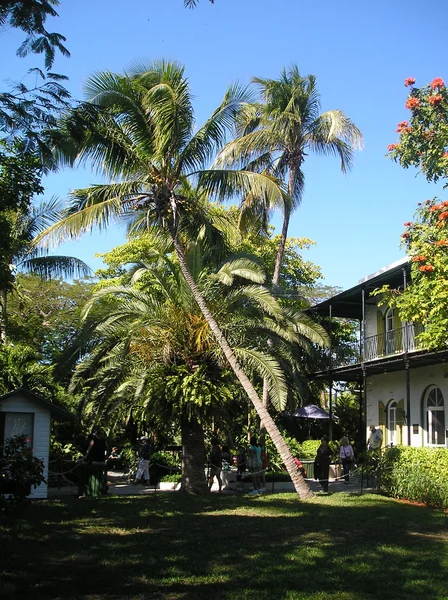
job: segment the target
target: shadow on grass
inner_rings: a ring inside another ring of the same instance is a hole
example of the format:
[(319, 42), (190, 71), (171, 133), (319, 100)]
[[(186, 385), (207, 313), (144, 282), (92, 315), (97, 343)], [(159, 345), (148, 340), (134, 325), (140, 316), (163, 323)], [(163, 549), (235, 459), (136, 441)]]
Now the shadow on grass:
[(215, 598), (232, 600), (297, 599), (324, 599), (353, 600), (376, 598), (443, 600), (448, 589), (447, 516), (444, 512), (401, 504), (376, 495), (358, 497), (350, 494), (337, 494), (301, 504), (292, 493), (251, 499), (246, 497), (210, 495), (205, 498), (186, 498), (180, 494), (159, 494), (147, 497), (119, 497), (85, 500), (68, 499), (60, 502), (37, 502), (0, 528), (0, 541), (2, 552), (0, 583), (4, 598), (36, 599), (161, 599), (165, 600)]

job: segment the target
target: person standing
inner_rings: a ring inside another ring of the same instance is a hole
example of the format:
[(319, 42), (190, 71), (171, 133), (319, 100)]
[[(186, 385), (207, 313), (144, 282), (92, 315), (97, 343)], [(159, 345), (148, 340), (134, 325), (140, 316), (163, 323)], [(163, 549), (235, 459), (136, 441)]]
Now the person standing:
[(109, 451), (105, 430), (101, 429), (92, 435), (84, 457), (85, 463), (80, 473), (78, 485), (78, 497), (90, 496), (92, 497), (106, 494), (108, 490), (107, 481), (107, 458)]
[(329, 474), (329, 470), (331, 454), (331, 450), (328, 443), (328, 438), (325, 434), (321, 439), (321, 443), (317, 450), (315, 461), (315, 476), (319, 481), (321, 485), (323, 492), (328, 493)]
[(381, 429), (377, 429), (374, 425), (370, 425), (370, 433), (368, 442), (368, 446), (367, 448), (369, 452), (375, 453), (379, 455), (381, 451), (383, 436)]
[(149, 471), (150, 457), (152, 448), (149, 439), (146, 437), (142, 437), (140, 440), (141, 443), (140, 454), (139, 453), (140, 459), (138, 465), (138, 467), (133, 484), (138, 484), (143, 476), (144, 485), (149, 485), (150, 480)]
[(218, 484), (219, 492), (220, 494), (222, 491), (222, 481), (221, 477), (222, 465), (222, 453), (221, 448), (216, 437), (212, 441), (212, 447), (209, 460), (210, 466), (210, 470), (208, 486), (210, 492), (213, 484), (214, 477), (216, 476)]
[(249, 471), (252, 475), (253, 486), (253, 490), (249, 495), (257, 495), (262, 494), (260, 475), (262, 466), (261, 455), (261, 447), (259, 446), (256, 438), (252, 437), (250, 441), (250, 445), (247, 458), (247, 464)]
[(343, 470), (344, 480), (345, 484), (349, 484), (349, 472), (351, 464), (354, 460), (354, 452), (352, 446), (351, 446), (347, 437), (343, 436), (340, 442), (340, 459), (342, 464)]

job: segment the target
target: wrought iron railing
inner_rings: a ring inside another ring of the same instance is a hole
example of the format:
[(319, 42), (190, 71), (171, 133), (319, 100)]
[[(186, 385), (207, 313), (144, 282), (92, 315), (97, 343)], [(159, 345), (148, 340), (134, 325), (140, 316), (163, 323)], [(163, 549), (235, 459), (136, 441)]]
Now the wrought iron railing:
[(418, 334), (422, 332), (424, 328), (420, 325), (406, 324), (405, 326), (395, 329), (373, 336), (366, 337), (363, 343), (356, 342), (346, 345), (341, 349), (332, 349), (332, 368), (354, 365), (364, 361), (367, 362), (382, 358), (414, 351), (422, 348), (417, 339)]

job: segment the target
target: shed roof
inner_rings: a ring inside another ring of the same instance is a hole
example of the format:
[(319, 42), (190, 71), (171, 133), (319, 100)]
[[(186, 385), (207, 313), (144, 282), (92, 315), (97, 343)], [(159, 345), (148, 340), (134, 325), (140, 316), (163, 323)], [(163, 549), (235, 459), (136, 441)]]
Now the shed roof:
[(53, 403), (45, 399), (26, 388), (19, 388), (1, 396), (0, 397), (0, 406), (3, 399), (13, 399), (25, 396), (30, 400), (48, 409), (53, 418), (58, 421), (70, 421), (74, 420), (75, 416), (64, 408)]

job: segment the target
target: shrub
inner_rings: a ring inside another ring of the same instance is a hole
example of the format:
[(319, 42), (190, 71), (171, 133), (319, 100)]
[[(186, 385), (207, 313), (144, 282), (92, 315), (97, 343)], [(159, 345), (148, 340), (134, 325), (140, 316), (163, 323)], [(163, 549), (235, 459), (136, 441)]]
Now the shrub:
[(301, 445), (301, 452), (298, 457), (307, 460), (311, 460), (315, 458), (318, 448), (321, 442), (318, 440), (305, 440)]
[(387, 450), (381, 459), (377, 472), (379, 489), (391, 497), (426, 503), (428, 506), (448, 508), (448, 482), (446, 476), (448, 469), (448, 449), (442, 448), (417, 448), (398, 446)]
[(160, 481), (163, 482), (169, 482), (178, 483), (181, 481), (182, 475), (179, 473), (174, 473), (166, 475), (165, 475), (161, 477)]
[(28, 448), (25, 434), (24, 435), (14, 436), (6, 441), (3, 450), (3, 454), (0, 455), (0, 493), (13, 494), (15, 498), (23, 499), (31, 493), (31, 487), (36, 487), (45, 481), (43, 474), (44, 470), (44, 464), (42, 460), (34, 456), (31, 448)]

